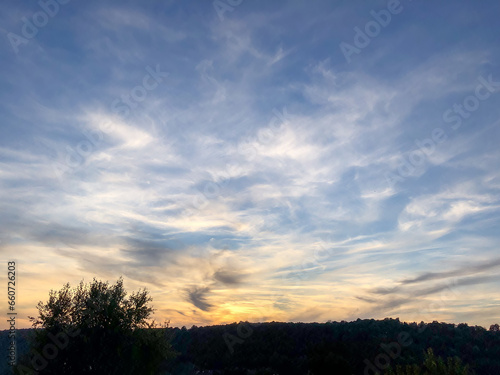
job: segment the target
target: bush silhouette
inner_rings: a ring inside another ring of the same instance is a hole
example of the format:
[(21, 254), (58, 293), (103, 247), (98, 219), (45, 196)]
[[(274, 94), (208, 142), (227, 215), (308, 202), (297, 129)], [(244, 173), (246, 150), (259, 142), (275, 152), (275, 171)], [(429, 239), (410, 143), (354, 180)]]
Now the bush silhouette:
[(35, 329), (35, 336), (31, 344), (31, 349), (27, 356), (21, 359), (16, 369), (16, 374), (56, 374), (60, 375), (71, 374), (104, 374), (108, 375), (119, 374), (156, 374), (162, 362), (175, 355), (167, 338), (167, 326), (157, 327), (156, 323), (149, 321), (154, 309), (148, 305), (152, 300), (147, 290), (141, 290), (128, 296), (123, 286), (123, 280), (121, 277), (114, 285), (94, 279), (89, 285), (82, 282), (73, 290), (68, 283), (59, 291), (51, 291), (47, 303), (38, 302), (38, 317), (29, 317)]

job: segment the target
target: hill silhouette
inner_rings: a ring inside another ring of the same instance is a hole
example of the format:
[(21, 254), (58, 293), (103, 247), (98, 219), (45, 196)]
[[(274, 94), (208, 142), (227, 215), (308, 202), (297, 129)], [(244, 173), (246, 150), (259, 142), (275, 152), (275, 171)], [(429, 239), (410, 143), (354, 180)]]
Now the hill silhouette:
[[(200, 327), (168, 328), (165, 339), (169, 339), (177, 354), (176, 358), (165, 362), (159, 374), (202, 374), (223, 375), (232, 374), (272, 374), (295, 375), (318, 374), (374, 374), (377, 370), (382, 374), (388, 373), (389, 367), (416, 365), (422, 368), (427, 350), (431, 348), (435, 356), (446, 359), (457, 357), (477, 375), (496, 375), (500, 373), (500, 332), (493, 326), (488, 330), (479, 326), (470, 326), (466, 324), (432, 323), (404, 323), (396, 319), (365, 320), (319, 323), (250, 323), (246, 322)], [(20, 351), (28, 350), (27, 338), (34, 330), (19, 330), (18, 347)], [(6, 351), (6, 330), (0, 333), (0, 344), (2, 351)], [(6, 364), (2, 363), (1, 374), (9, 374)]]

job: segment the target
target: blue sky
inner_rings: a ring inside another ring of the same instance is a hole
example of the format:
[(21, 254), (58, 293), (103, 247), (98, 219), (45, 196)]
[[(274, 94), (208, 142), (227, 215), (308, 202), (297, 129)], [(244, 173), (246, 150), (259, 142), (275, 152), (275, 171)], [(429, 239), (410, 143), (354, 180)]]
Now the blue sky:
[(409, 321), (465, 322), (487, 326), (500, 320), (499, 280), (500, 154), (499, 147), (500, 62), (498, 2), (348, 1), (155, 1), (5, 2), (1, 16), (0, 75), (0, 251), (2, 260), (16, 259), (19, 271), (18, 306), (22, 325), (29, 326), (26, 316), (35, 314), (35, 304), (66, 283), (97, 278), (112, 281), (123, 275), (127, 289), (149, 288), (154, 299), (157, 320), (170, 319), (173, 326), (214, 324), (238, 321), (316, 321), (395, 317)]

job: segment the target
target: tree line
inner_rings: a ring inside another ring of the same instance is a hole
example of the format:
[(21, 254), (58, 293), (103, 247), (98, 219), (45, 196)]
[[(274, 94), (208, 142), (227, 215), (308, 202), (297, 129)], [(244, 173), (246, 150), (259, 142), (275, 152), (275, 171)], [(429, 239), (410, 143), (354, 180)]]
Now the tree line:
[[(75, 289), (66, 284), (61, 290), (50, 292), (48, 301), (38, 303), (38, 316), (31, 318), (33, 329), (19, 330), (17, 340), (18, 364), (13, 368), (7, 367), (7, 360), (0, 367), (1, 374), (45, 375), (86, 374), (195, 375), (270, 375), (274, 374), (293, 375), (353, 374), (386, 375), (500, 375), (500, 330), (498, 324), (492, 325), (488, 331), (484, 327), (434, 322), (408, 323), (389, 318), (382, 320), (367, 319), (350, 322), (304, 323), (254, 323), (244, 322), (203, 327), (173, 328), (167, 324), (159, 325), (152, 321), (152, 299), (146, 289), (128, 295), (123, 286), (123, 280), (119, 279), (115, 284), (95, 280), (89, 284), (81, 283)], [(0, 333), (0, 346), (7, 354), (8, 330)]]

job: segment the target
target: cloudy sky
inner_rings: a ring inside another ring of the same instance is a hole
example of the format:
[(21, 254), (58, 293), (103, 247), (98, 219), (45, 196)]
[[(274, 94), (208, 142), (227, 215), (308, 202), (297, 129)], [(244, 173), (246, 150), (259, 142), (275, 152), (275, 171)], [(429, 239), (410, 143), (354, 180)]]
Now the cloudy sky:
[(493, 0), (480, 2), (366, 1), (122, 1), (21, 1), (5, 0), (0, 18), (0, 259), (18, 262), (18, 326), (26, 327), (38, 301), (47, 299), (49, 290), (95, 278), (112, 281), (123, 275), (127, 290), (150, 289), (158, 320), (169, 319), (174, 327), (242, 321), (317, 321), (396, 317), (408, 321), (464, 322), (486, 326), (500, 321), (500, 230), (500, 117), (499, 3)]

